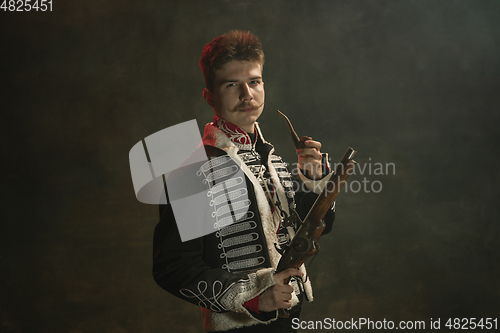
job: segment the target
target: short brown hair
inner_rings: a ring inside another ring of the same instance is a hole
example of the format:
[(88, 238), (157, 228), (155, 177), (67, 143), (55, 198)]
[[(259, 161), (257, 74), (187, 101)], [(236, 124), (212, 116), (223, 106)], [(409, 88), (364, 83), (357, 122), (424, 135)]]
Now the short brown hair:
[(206, 88), (213, 92), (214, 87), (216, 70), (222, 69), (225, 64), (233, 60), (244, 61), (257, 61), (262, 67), (264, 63), (264, 54), (260, 40), (254, 35), (249, 32), (244, 32), (235, 30), (216, 38), (209, 43), (205, 45), (199, 64), (205, 79)]

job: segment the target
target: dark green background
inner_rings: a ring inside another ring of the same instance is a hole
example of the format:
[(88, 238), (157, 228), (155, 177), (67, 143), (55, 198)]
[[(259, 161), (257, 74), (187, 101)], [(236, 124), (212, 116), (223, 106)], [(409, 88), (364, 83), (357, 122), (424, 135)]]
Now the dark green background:
[(0, 61), (2, 136), (2, 187), (0, 332), (94, 333), (99, 332), (202, 332), (198, 308), (175, 298), (156, 286), (151, 275), (153, 229), (158, 219), (156, 207), (137, 202), (133, 191), (127, 155), (133, 145), (153, 132), (195, 118), (201, 128), (211, 120), (212, 111), (201, 97), (204, 82), (197, 63), (205, 42), (232, 29), (249, 30), (261, 38), (266, 54), (264, 77), (267, 96), (265, 111), (260, 120), (265, 136), (290, 163), (294, 163), (294, 151), (283, 120), (274, 113), (278, 108), (289, 116), (299, 134), (317, 138), (336, 163), (349, 145), (359, 151), (355, 159), (360, 163), (395, 163), (395, 175), (354, 175), (351, 181), (382, 181), (381, 193), (342, 193), (337, 200), (337, 219), (332, 233), (321, 240), (321, 250), (311, 269), (316, 300), (304, 307), (303, 320), (366, 318), (374, 320), (425, 320), (455, 318), (498, 317), (500, 307), (499, 228), (499, 181), (500, 1), (110, 1), (53, 1), (53, 12), (0, 12)]

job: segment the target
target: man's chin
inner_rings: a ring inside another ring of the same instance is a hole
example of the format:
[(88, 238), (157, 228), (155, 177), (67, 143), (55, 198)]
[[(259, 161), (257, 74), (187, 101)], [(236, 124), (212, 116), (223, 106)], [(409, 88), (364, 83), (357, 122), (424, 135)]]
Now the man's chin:
[(246, 119), (243, 121), (238, 122), (236, 125), (248, 132), (251, 128), (251, 131), (249, 132), (253, 132), (254, 125), (256, 122), (258, 118), (257, 116), (255, 117), (251, 117), (250, 119)]

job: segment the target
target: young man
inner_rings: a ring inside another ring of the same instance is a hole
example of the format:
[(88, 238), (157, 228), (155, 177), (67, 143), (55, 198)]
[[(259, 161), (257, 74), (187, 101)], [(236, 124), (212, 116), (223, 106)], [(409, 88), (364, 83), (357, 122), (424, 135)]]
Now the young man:
[[(299, 278), (305, 275), (305, 267), (274, 273), (282, 254), (300, 225), (285, 225), (282, 218), (295, 209), (303, 219), (318, 195), (310, 191), (298, 192), (291, 175), (282, 159), (274, 153), (274, 147), (264, 139), (257, 122), (264, 109), (264, 84), (262, 76), (264, 57), (260, 41), (248, 32), (233, 31), (215, 39), (204, 48), (200, 63), (206, 84), (202, 95), (215, 112), (214, 122), (206, 125), (203, 139), (204, 147), (209, 161), (198, 168), (191, 178), (200, 177), (200, 182), (207, 185), (207, 199), (213, 210), (211, 214), (206, 214), (206, 222), (215, 226), (214, 232), (206, 236), (182, 243), (170, 205), (160, 207), (161, 220), (155, 230), (153, 274), (157, 283), (172, 294), (201, 307), (205, 331), (244, 332), (296, 332), (292, 328), (292, 319), (298, 317), (303, 299), (312, 300), (312, 289), (309, 279), (305, 283)], [(305, 149), (298, 150), (298, 172), (307, 188), (317, 191), (327, 179), (326, 154), (320, 153), (321, 143), (308, 139)], [(278, 318), (277, 309), (290, 309), (290, 318)], [(328, 232), (335, 216), (331, 211), (325, 218)], [(241, 177), (234, 176), (239, 167), (243, 172)], [(282, 282), (292, 275), (290, 286)]]

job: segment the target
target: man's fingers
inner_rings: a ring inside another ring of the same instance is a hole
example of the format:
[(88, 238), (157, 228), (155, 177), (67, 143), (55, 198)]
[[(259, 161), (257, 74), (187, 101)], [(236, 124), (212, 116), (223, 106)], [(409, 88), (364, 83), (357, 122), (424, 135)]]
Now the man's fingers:
[(282, 292), (285, 293), (291, 294), (292, 293), (294, 289), (293, 286), (292, 286), (288, 284), (283, 284), (282, 288), (281, 289)]
[(322, 155), (318, 150), (309, 148), (305, 148), (297, 151), (297, 154), (299, 157), (304, 156), (313, 156), (319, 158), (321, 158)]
[(269, 288), (263, 293), (259, 296), (259, 310), (264, 311), (269, 311), (276, 310), (281, 308), (285, 309), (289, 309), (291, 305), (292, 294), (294, 290), (293, 286), (288, 284), (284, 284), (284, 280), (291, 276), (303, 276), (303, 273), (299, 270), (294, 268), (290, 268), (286, 270), (279, 273), (274, 273), (275, 285)]
[(307, 148), (297, 150), (298, 160), (298, 165), (302, 170), (306, 170), (309, 176), (315, 179), (320, 178), (322, 174), (321, 164), (323, 157), (320, 151), (321, 147), (321, 143), (308, 138), (308, 140), (304, 141)]
[(311, 148), (305, 148), (297, 150), (297, 154), (299, 157), (302, 156), (313, 156), (321, 158), (322, 155), (319, 149), (314, 148), (310, 147)]
[[(291, 276), (303, 276), (303, 273), (299, 270), (294, 268), (290, 268), (278, 273), (274, 274), (275, 281), (279, 281), (281, 282)], [(292, 289), (293, 291), (293, 286)]]
[(321, 147), (322, 146), (320, 142), (312, 140), (308, 140), (306, 141), (305, 142), (306, 146), (317, 149), (319, 151)]
[[(289, 285), (275, 285), (275, 287), (274, 291), (276, 299), (281, 300), (285, 300), (283, 301), (289, 300), (291, 299), (293, 291), (294, 291), (293, 286)], [(291, 290), (290, 288), (291, 286)]]
[(282, 280), (280, 285), (280, 283), (276, 283), (274, 286), (275, 288), (275, 292), (280, 294), (283, 293), (292, 293), (294, 289), (293, 286), (292, 286), (288, 284), (284, 284)]
[(298, 164), (308, 164), (317, 165), (321, 164), (322, 160), (321, 155), (317, 156), (303, 155), (305, 156), (298, 156)]
[(322, 163), (322, 155), (318, 153), (318, 156), (312, 156), (306, 155), (302, 156), (298, 155), (298, 164), (301, 169), (306, 169), (317, 168), (321, 167)]
[(268, 312), (282, 308), (287, 309), (291, 307), (291, 299), (292, 297), (291, 292), (284, 293), (282, 290), (283, 287), (290, 287), (292, 286), (282, 285), (277, 284), (268, 289), (260, 295), (259, 300), (259, 310)]
[(322, 159), (322, 155), (320, 154), (316, 155), (298, 155), (298, 163), (301, 164), (321, 164)]

